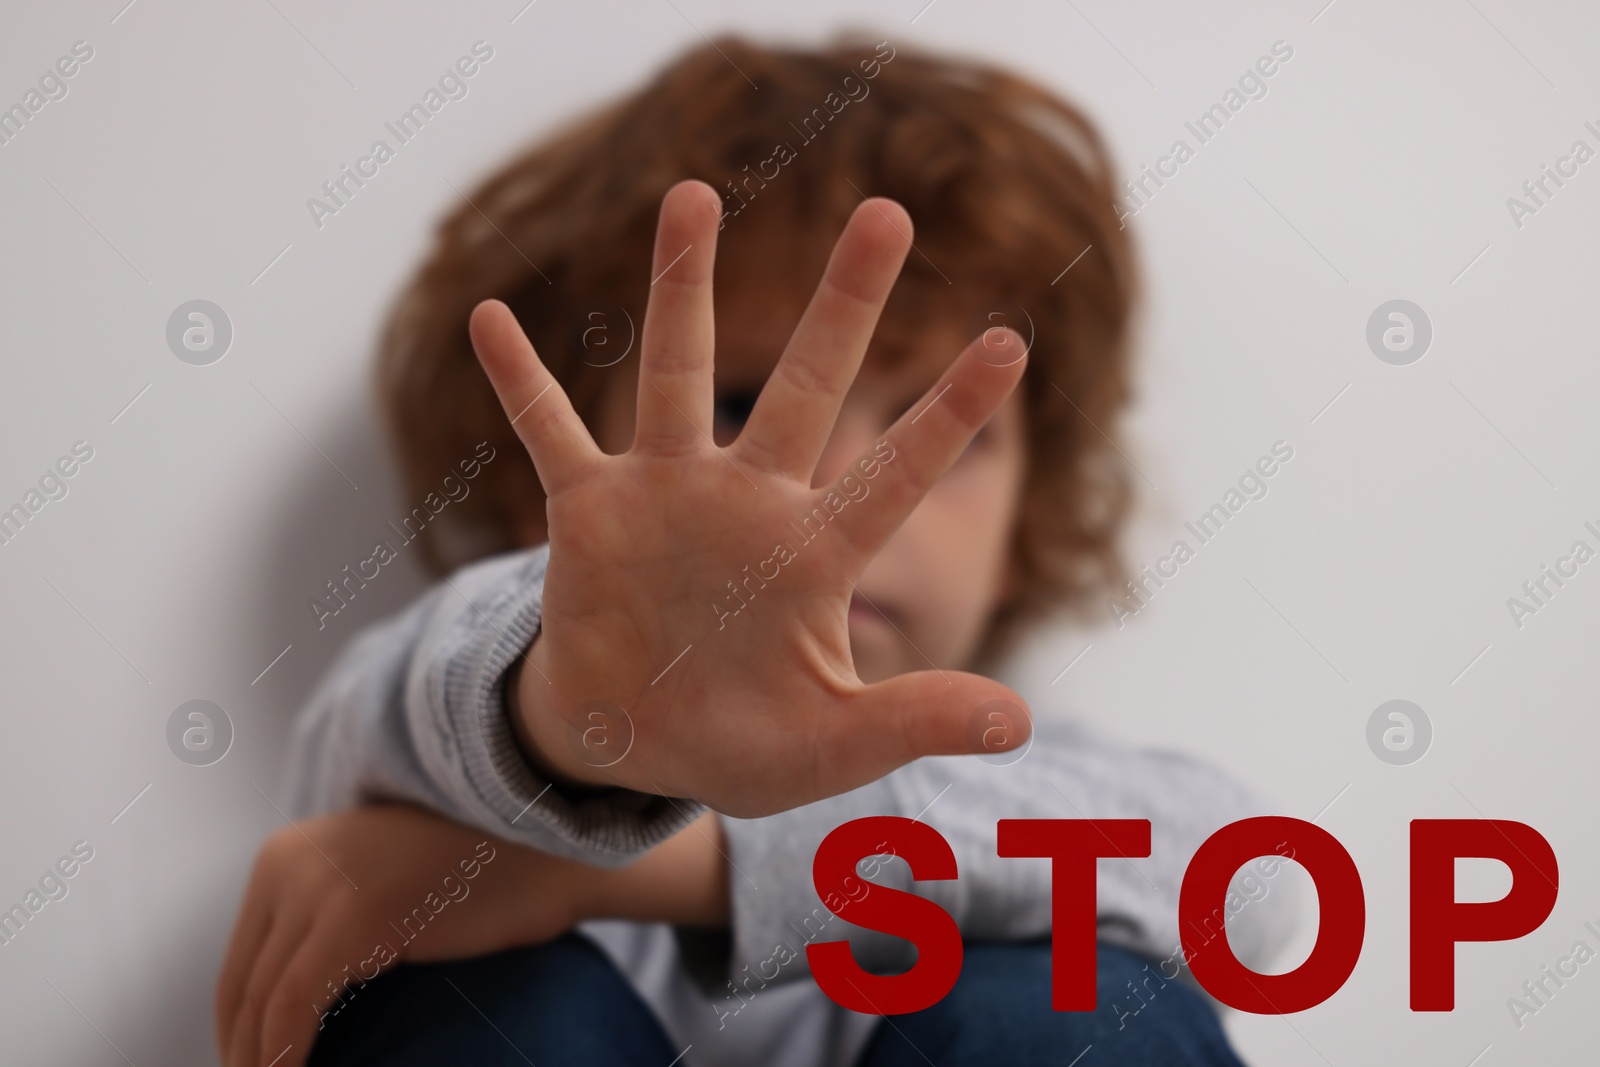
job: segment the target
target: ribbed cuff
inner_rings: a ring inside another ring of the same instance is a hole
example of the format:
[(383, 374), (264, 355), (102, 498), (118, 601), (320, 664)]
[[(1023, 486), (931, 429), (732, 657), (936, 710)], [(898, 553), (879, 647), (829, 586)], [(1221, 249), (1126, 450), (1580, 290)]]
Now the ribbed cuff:
[[(502, 836), (559, 855), (613, 866), (628, 861), (681, 830), (706, 809), (697, 802), (620, 789), (595, 795), (570, 796), (535, 772), (513, 734), (506, 698), (507, 673), (539, 633), (543, 585), (549, 550), (544, 545), (481, 603), (475, 602), (462, 615), (460, 642), (445, 668), (443, 701), (468, 781), (483, 803), (503, 821)], [(461, 589), (463, 596), (471, 597), (472, 589)]]

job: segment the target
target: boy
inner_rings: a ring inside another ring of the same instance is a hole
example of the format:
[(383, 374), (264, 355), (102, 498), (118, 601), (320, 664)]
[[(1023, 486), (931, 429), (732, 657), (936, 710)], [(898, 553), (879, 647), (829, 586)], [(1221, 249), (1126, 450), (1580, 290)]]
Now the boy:
[[(1237, 1064), (1208, 1006), (1178, 976), (1176, 893), (1188, 857), (1216, 827), (1261, 811), (1244, 789), (1186, 758), (1117, 748), (1058, 718), (1032, 719), (1019, 695), (983, 675), (1024, 625), (1113, 581), (1126, 493), (1103, 433), (1125, 401), (1132, 267), (1103, 147), (1083, 116), (1032, 84), (996, 70), (869, 45), (781, 51), (726, 40), (680, 59), (649, 86), (513, 161), (453, 217), (385, 334), (381, 390), (412, 487), (420, 493), (458, 463), (477, 488), (450, 510), (492, 558), (454, 573), (411, 608), (354, 641), (299, 720), (290, 757), (298, 812), (339, 811), (279, 831), (261, 852), (218, 986), (218, 1041), (230, 1066), (312, 1063), (862, 1064), (1068, 1061), (1089, 1043), (1113, 1063)], [(828, 831), (863, 814), (925, 819), (951, 842), (960, 878), (914, 882), (903, 861), (868, 859), (852, 894), (890, 886), (935, 901), (969, 942), (956, 990), (931, 1009), (885, 1020), (837, 1008), (808, 977), (805, 946), (843, 939), (867, 971), (898, 973), (912, 963), (909, 943), (836, 920), (812, 886), (811, 859)], [(1100, 864), (1097, 1012), (1049, 1010), (1050, 863), (997, 857), (994, 824), (1001, 818), (1150, 818), (1151, 857)], [(1248, 962), (1282, 941), (1281, 893), (1228, 918), (1228, 943)], [(600, 305), (644, 310), (636, 360), (627, 358), (623, 316), (600, 317), (608, 350), (592, 334)], [(424, 541), (443, 572), (438, 525)]]

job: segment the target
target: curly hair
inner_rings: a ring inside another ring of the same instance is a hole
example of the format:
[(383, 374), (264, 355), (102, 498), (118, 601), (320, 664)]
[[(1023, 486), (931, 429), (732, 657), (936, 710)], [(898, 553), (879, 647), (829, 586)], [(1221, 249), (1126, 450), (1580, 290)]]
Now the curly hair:
[(1080, 111), (1031, 81), (993, 66), (850, 39), (820, 48), (771, 47), (727, 37), (682, 55), (642, 87), (525, 150), (480, 184), (439, 227), (434, 249), (399, 299), (383, 332), (377, 368), (379, 400), (409, 492), (424, 493), (452, 463), (486, 440), (508, 458), (482, 469), (479, 489), (423, 534), (423, 557), (435, 572), (526, 543), (528, 529), (543, 529), (544, 492), (472, 351), (465, 326), (473, 306), (491, 296), (507, 303), (591, 430), (606, 392), (622, 375), (585, 352), (585, 329), (607, 308), (642, 323), (657, 211), (666, 190), (684, 178), (702, 179), (725, 194), (723, 247), (756, 238), (735, 216), (760, 211), (794, 241), (783, 253), (806, 288), (799, 266), (820, 263), (853, 209), (867, 196), (889, 196), (906, 207), (918, 227), (916, 248), (891, 294), (873, 345), (891, 353), (938, 320), (976, 329), (1000, 315), (1032, 341), (1023, 385), (1028, 459), (1020, 514), (1013, 533), (1015, 590), (990, 619), (979, 659), (1005, 651), (1023, 624), (1055, 611), (1077, 608), (1127, 579), (1118, 547), (1133, 491), (1113, 437), (1130, 392), (1130, 322), (1137, 289), (1133, 251), (1117, 210), (1114, 172), (1100, 134)]

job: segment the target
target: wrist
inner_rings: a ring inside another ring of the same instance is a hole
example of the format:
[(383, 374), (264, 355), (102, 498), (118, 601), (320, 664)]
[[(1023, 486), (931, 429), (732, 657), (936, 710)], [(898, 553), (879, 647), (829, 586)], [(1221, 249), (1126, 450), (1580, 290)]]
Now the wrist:
[(547, 671), (540, 661), (544, 647), (541, 634), (536, 636), (527, 653), (518, 659), (507, 681), (507, 708), (514, 736), (525, 757), (536, 772), (553, 784), (570, 789), (606, 788), (612, 785), (603, 770), (584, 762), (578, 755), (580, 748), (572, 743), (576, 728), (560, 718), (556, 710)]

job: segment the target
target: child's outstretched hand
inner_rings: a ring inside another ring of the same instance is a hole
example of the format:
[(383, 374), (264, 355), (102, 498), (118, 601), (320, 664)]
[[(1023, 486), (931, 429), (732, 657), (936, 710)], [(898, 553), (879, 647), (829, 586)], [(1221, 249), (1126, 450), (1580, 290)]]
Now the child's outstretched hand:
[(286, 826), (270, 837), (258, 856), (219, 978), (215, 1001), (217, 1042), (225, 1067), (303, 1066), (319, 1031), (360, 995), (363, 985), (399, 961), (424, 962), (465, 958), (552, 940), (585, 918), (618, 918), (697, 925), (724, 925), (728, 912), (725, 864), (720, 851), (720, 824), (710, 814), (624, 869), (604, 870), (511, 845), (413, 807), (385, 805), (357, 809)]
[[(721, 200), (704, 182), (682, 182), (664, 197), (655, 245), (652, 288), (642, 333), (635, 435), (627, 454), (603, 454), (504, 304), (488, 300), (475, 310), (469, 326), (475, 349), (546, 490), (550, 553), (542, 604), (542, 628), (513, 687), (519, 736), (544, 769), (569, 780), (693, 798), (729, 815), (755, 818), (865, 785), (921, 755), (981, 752), (995, 722), (977, 710), (995, 699), (1016, 705), (1006, 748), (1022, 744), (1030, 732), (1022, 698), (996, 681), (958, 671), (928, 670), (865, 685), (853, 670), (847, 619), (852, 583), (1020, 380), (1026, 363), (1018, 336), (994, 330), (969, 345), (929, 390), (850, 471), (853, 484), (812, 488), (813, 474), (910, 244), (911, 221), (896, 202), (875, 198), (860, 205), (838, 240), (821, 283), (737, 439), (724, 448), (713, 444), (713, 270)], [(731, 581), (749, 602), (732, 616)]]

